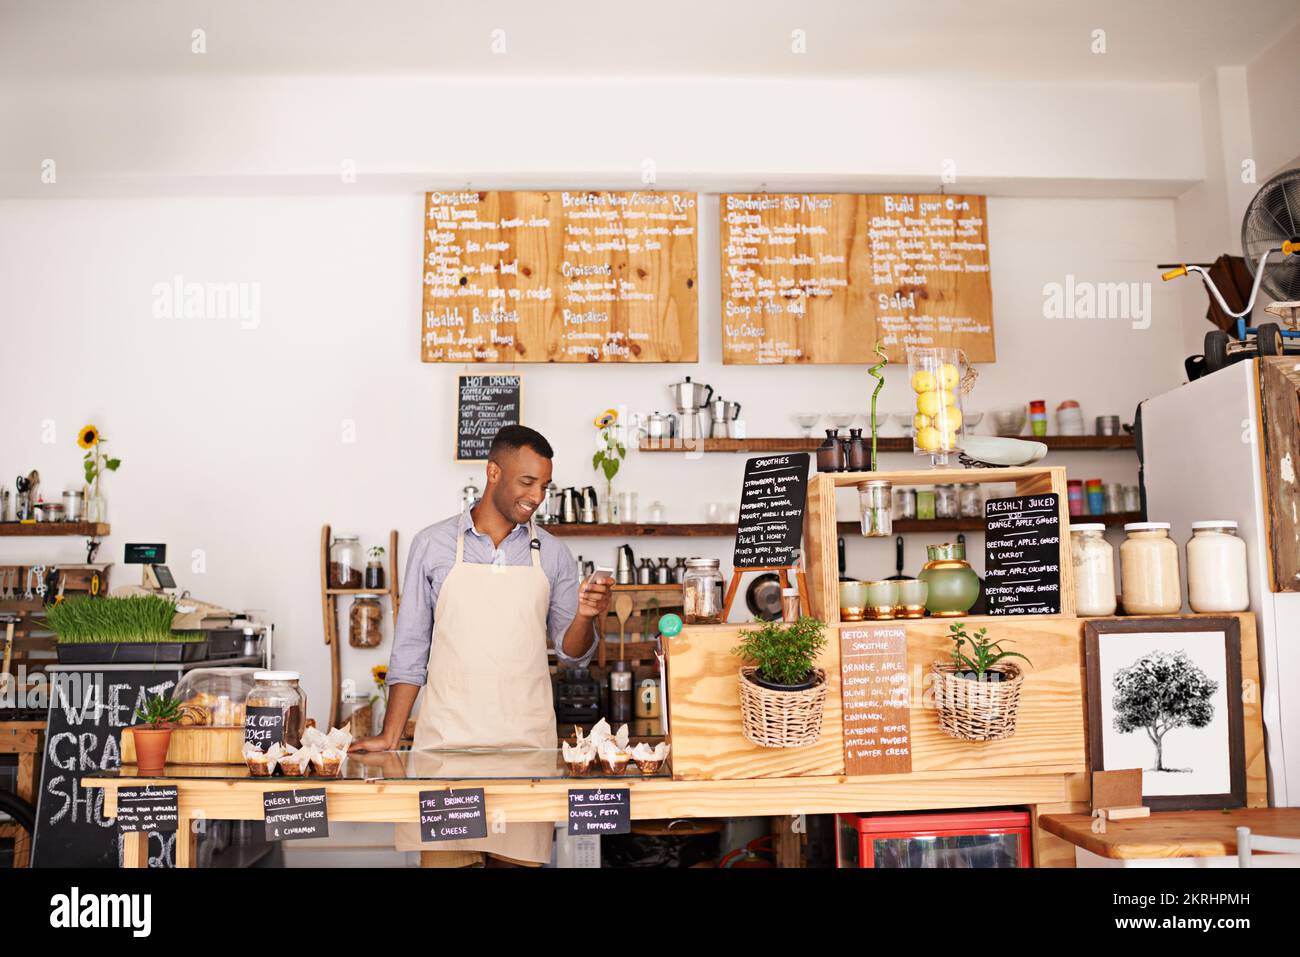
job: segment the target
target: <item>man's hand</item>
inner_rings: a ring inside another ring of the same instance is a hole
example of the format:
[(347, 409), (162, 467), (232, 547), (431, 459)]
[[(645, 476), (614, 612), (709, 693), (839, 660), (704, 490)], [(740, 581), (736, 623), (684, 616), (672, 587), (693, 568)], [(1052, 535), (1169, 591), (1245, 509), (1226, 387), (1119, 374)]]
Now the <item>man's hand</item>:
[(577, 617), (589, 620), (605, 615), (609, 606), (614, 579), (607, 577), (592, 578), (581, 586), (579, 594)]
[(397, 742), (389, 741), (383, 734), (354, 740), (349, 747), (349, 753), (361, 751), (370, 752), (390, 751), (395, 749)]

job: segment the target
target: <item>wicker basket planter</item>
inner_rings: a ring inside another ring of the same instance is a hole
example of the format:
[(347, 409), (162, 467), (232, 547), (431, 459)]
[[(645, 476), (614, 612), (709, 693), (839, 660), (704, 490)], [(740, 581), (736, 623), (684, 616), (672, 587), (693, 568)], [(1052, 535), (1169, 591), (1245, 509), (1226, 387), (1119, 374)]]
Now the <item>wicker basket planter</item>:
[(1015, 732), (1020, 692), (1024, 675), (1017, 666), (1010, 664), (993, 665), (988, 670), (1003, 674), (1001, 681), (991, 682), (958, 677), (958, 668), (949, 661), (936, 661), (933, 666), (935, 681), (935, 701), (941, 728), (945, 734), (955, 738), (976, 741), (1000, 740), (1011, 737)]
[(815, 683), (807, 689), (794, 691), (766, 688), (755, 682), (752, 677), (757, 669), (750, 665), (741, 669), (739, 679), (743, 737), (755, 745), (771, 748), (796, 748), (814, 743), (819, 739), (828, 684), (824, 669), (814, 668)]

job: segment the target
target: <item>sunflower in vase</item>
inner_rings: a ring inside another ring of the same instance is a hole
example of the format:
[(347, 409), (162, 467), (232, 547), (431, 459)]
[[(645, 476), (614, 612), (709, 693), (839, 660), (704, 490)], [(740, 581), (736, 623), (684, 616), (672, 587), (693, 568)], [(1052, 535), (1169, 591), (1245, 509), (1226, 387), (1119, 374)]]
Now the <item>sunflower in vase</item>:
[(597, 442), (597, 450), (592, 457), (593, 468), (603, 475), (606, 484), (605, 507), (605, 520), (612, 523), (618, 521), (617, 509), (615, 503), (613, 489), (613, 481), (627, 452), (618, 420), (618, 412), (614, 409), (607, 409), (593, 420), (593, 424), (599, 431)]
[(106, 504), (101, 491), (100, 481), (104, 471), (117, 471), (121, 464), (121, 459), (106, 456), (103, 447), (107, 441), (93, 424), (88, 424), (79, 430), (77, 442), (80, 448), (84, 450), (83, 465), (85, 480), (91, 490), (87, 499), (86, 520), (90, 522), (107, 522)]

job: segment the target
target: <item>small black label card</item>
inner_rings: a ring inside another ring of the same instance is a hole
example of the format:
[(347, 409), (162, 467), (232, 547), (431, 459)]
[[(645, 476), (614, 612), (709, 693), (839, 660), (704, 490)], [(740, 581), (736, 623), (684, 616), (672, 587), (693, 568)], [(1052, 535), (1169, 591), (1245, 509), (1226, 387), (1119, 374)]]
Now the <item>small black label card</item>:
[(630, 803), (630, 792), (626, 789), (569, 789), (568, 794), (568, 835), (598, 834), (624, 834), (631, 832)]
[(119, 788), (117, 794), (117, 812), (116, 823), (122, 832), (175, 832), (178, 828), (178, 789), (174, 786), (146, 786), (144, 787)]
[(270, 841), (304, 838), (327, 837), (329, 832), (328, 825), (326, 792), (323, 787), (288, 791), (275, 791), (263, 793), (264, 808), (265, 840)]
[(245, 722), (244, 741), (261, 746), (264, 753), (273, 744), (277, 743), (284, 744), (284, 709), (276, 706), (248, 706), (245, 710)]
[(420, 791), (418, 795), (420, 812), (420, 832), (422, 841), (438, 841), (487, 838), (484, 791), (480, 788), (459, 790)]

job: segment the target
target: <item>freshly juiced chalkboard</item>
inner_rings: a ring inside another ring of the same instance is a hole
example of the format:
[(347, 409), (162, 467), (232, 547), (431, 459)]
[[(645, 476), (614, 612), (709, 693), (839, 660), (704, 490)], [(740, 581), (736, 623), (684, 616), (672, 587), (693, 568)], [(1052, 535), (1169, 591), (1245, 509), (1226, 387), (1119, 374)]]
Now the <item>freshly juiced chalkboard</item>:
[(420, 810), (420, 832), (422, 841), (436, 841), (478, 839), (487, 838), (487, 825), (485, 811), (485, 794), (482, 788), (420, 791), (418, 795)]
[[(120, 765), (120, 742), (124, 729), (138, 723), (134, 710), (143, 706), (146, 695), (171, 693), (182, 673), (178, 668), (158, 670), (87, 670), (50, 672), (50, 702), (32, 861), (33, 867), (117, 867), (121, 856), (119, 832), (112, 819), (103, 817), (103, 788), (84, 789), (81, 778), (92, 771), (116, 770)], [(150, 863), (172, 866), (175, 834), (154, 834), (149, 839)]]
[(498, 374), (494, 375), (460, 374), (457, 383), (456, 462), (486, 462), (493, 437), (503, 426), (520, 424), (522, 413), (522, 376), (518, 374)]
[(745, 466), (733, 558), (734, 569), (792, 567), (799, 559), (807, 489), (807, 479), (810, 457), (806, 452), (749, 458)]
[(986, 501), (986, 549), (984, 590), (988, 615), (1058, 614), (1061, 610), (1060, 525), (1059, 495), (1053, 494), (993, 499)]

